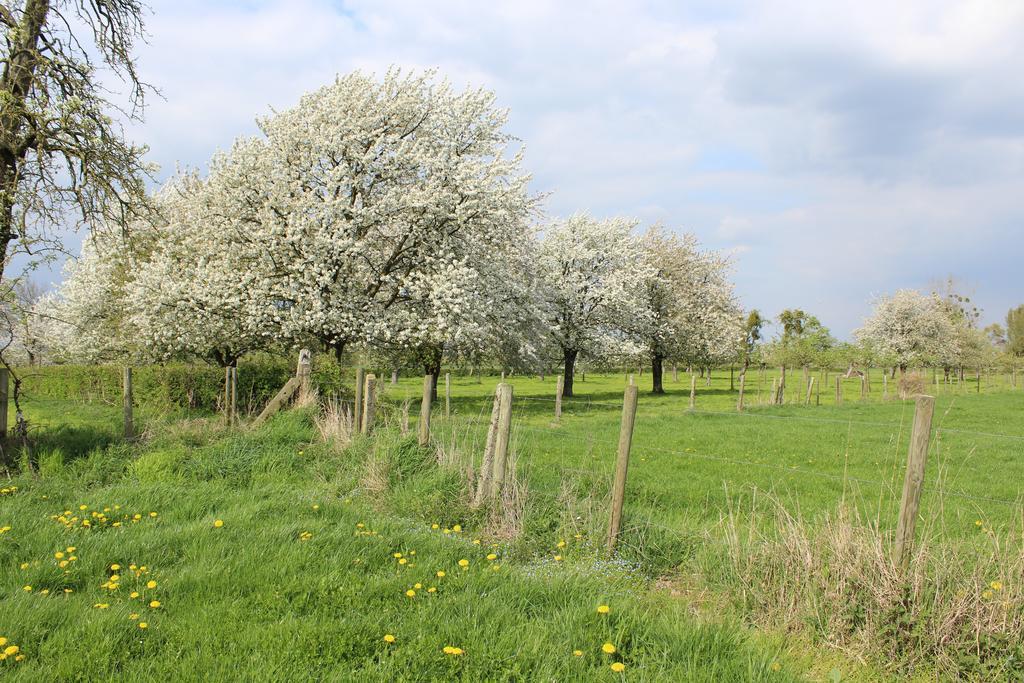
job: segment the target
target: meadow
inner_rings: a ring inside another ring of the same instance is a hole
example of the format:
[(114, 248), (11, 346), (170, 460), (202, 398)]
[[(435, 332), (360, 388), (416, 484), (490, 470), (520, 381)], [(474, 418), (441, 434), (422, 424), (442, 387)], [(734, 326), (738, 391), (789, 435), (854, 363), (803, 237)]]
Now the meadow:
[[(451, 418), (445, 419), (444, 390), (434, 405), (430, 450), (400, 434), (401, 403), (409, 398), (414, 428), (422, 378), (384, 382), (377, 434), (339, 443), (321, 439), (313, 406), (282, 412), (260, 430), (227, 430), (216, 416), (139, 406), (136, 419), (146, 430), (141, 443), (121, 443), (119, 405), (47, 398), (25, 404), (36, 423), (35, 474), (15, 472), (0, 503), (0, 579), (0, 636), (20, 649), (0, 665), (15, 680), (201, 678), (362, 680), (813, 680), (959, 677), (990, 681), (1020, 672), (1019, 644), (999, 637), (1018, 628), (1021, 606), (1019, 565), (1004, 563), (1019, 536), (1024, 392), (991, 384), (980, 392), (941, 387), (918, 538), (934, 554), (921, 563), (918, 590), (951, 555), (978, 582), (978, 615), (1005, 620), (982, 650), (950, 655), (920, 643), (894, 655), (884, 648), (904, 637), (866, 644), (901, 661), (896, 669), (837, 639), (834, 613), (815, 624), (794, 602), (788, 609), (801, 624), (772, 623), (768, 597), (793, 598), (794, 582), (806, 583), (810, 601), (839, 581), (826, 564), (797, 568), (756, 563), (781, 558), (779, 509), (793, 516), (810, 547), (848, 509), (881, 538), (894, 527), (913, 403), (882, 399), (877, 377), (868, 400), (859, 400), (860, 380), (848, 380), (842, 406), (823, 390), (821, 406), (760, 406), (748, 383), (747, 412), (737, 414), (728, 374), (718, 370), (710, 386), (699, 379), (695, 410), (689, 410), (689, 377), (666, 378), (667, 395), (651, 396), (643, 374), (626, 498), (626, 522), (617, 556), (602, 552), (625, 374), (587, 374), (554, 422), (554, 378), (509, 377), (515, 389), (513, 443), (519, 495), (513, 515), (478, 509), (467, 500), (467, 471), (480, 459), (496, 377), (452, 377)], [(950, 591), (921, 606), (924, 611), (953, 599)], [(744, 555), (746, 545), (768, 548), (767, 555)], [(890, 619), (869, 614), (852, 622)], [(805, 550), (786, 546), (785, 559)], [(912, 602), (904, 616), (921, 616)]]

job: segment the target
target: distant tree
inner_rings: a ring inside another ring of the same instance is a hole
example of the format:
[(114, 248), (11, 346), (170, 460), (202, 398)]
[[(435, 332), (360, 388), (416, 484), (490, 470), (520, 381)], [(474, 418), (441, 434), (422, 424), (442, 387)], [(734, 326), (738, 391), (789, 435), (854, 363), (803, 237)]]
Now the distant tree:
[(652, 392), (658, 394), (664, 393), (663, 382), (664, 360), (672, 358), (695, 358), (712, 359), (733, 357), (740, 337), (740, 310), (734, 299), (733, 287), (728, 278), (729, 262), (719, 254), (701, 250), (694, 236), (668, 233), (658, 225), (646, 231), (642, 241), (649, 270), (642, 292), (644, 311), (634, 321), (637, 339), (644, 348), (652, 367)]
[(742, 347), (742, 366), (741, 374), (745, 373), (749, 366), (752, 357), (762, 337), (762, 332), (765, 320), (757, 309), (753, 309), (747, 315), (744, 322), (744, 341)]
[(1014, 356), (1020, 357), (1024, 356), (1024, 305), (1021, 305), (1008, 311), (1006, 318), (1006, 346), (1007, 352)]
[(856, 338), (877, 350), (892, 357), (897, 367), (904, 374), (909, 367), (931, 362), (938, 358), (953, 357), (958, 353), (956, 329), (948, 314), (944, 301), (936, 294), (924, 295), (914, 290), (900, 290), (891, 296), (883, 296), (876, 300), (874, 310), (855, 333)]
[(998, 349), (1005, 350), (1007, 345), (1007, 338), (1006, 331), (1003, 326), (997, 323), (994, 323), (987, 326), (983, 331), (986, 337), (991, 344)]
[(537, 254), (539, 308), (551, 342), (561, 356), (564, 374), (564, 395), (573, 396), (575, 366), (580, 353), (604, 356), (616, 353), (638, 354), (641, 350), (629, 337), (630, 331), (637, 329), (637, 317), (645, 312), (643, 283), (655, 273), (647, 261), (642, 243), (634, 233), (638, 221), (622, 218), (599, 220), (585, 214), (575, 214), (567, 219), (556, 221), (546, 227)]

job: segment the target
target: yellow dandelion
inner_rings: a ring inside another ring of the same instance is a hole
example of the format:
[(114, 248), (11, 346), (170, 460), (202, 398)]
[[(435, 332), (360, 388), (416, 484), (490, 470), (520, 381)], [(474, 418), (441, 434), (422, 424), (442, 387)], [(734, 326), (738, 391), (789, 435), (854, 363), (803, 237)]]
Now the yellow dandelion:
[(26, 585), (24, 586), (23, 587), (23, 591), (27, 592), (31, 592), (33, 589), (31, 585)]
[(414, 597), (416, 594), (415, 590), (411, 589), (410, 589), (405, 592), (406, 596), (410, 598)]
[(985, 589), (982, 593), (982, 597), (985, 599), (990, 599), (994, 593), (990, 590)]
[(458, 561), (458, 565), (464, 569), (468, 567), (469, 563), (470, 562), (466, 559), (461, 559)]
[(148, 628), (148, 623), (146, 622), (139, 622), (138, 627), (140, 629), (144, 630)]
[(422, 585), (421, 583), (417, 583), (415, 584), (414, 585), (414, 589), (418, 590), (422, 589)]
[(156, 512), (150, 512), (149, 515), (152, 518), (154, 518), (158, 516), (158, 513)]
[(384, 642), (389, 643), (387, 644), (392, 644), (396, 642), (396, 638), (394, 635), (390, 634), (385, 634), (383, 637)]
[(149, 603), (149, 607), (155, 609), (159, 608), (161, 605), (160, 601), (156, 600), (154, 600)]
[(608, 605), (599, 605), (597, 608), (597, 612), (600, 614), (607, 614), (611, 611)]
[(54, 553), (54, 557), (59, 560), (64, 558), (65, 555), (64, 552), (57, 551), (59, 552)]
[(458, 533), (462, 531), (462, 529), (461, 525), (457, 524), (452, 527), (452, 530), (457, 533)]
[(497, 555), (493, 553), (491, 553), (486, 556), (487, 561), (493, 561), (497, 559)]
[(561, 562), (563, 559), (561, 555), (555, 555), (554, 557), (554, 561), (559, 562)]
[(399, 565), (406, 565), (408, 562), (409, 561), (405, 558), (401, 558), (398, 562)]
[(613, 672), (620, 673), (625, 670), (625, 665), (621, 662), (615, 662), (610, 665), (610, 667)]
[(19, 646), (15, 645), (8, 645), (3, 651), (4, 654), (8, 656), (13, 656), (17, 654), (20, 650)]
[(21, 563), (20, 568), (23, 570), (28, 569), (30, 565), (29, 564), (28, 562), (23, 562), (25, 563)]
[(213, 526), (216, 528), (220, 528), (224, 526), (224, 524), (223, 520), (219, 519), (218, 519), (214, 521)]
[(147, 582), (146, 587), (149, 589), (153, 589), (157, 587), (157, 583), (155, 580), (151, 580)]
[(579, 651), (578, 649), (573, 651), (573, 656), (578, 657), (582, 657), (584, 653), (580, 650)]
[(435, 530), (439, 529), (439, 525), (437, 523), (433, 523), (431, 526), (432, 529)]
[(446, 646), (443, 648), (443, 652), (448, 655), (457, 656), (463, 655), (464, 651), (460, 648), (451, 646)]
[(312, 510), (316, 511), (320, 509), (320, 507), (318, 504), (314, 504), (310, 507), (312, 507)]
[(616, 652), (616, 648), (611, 642), (607, 642), (602, 645), (602, 652), (609, 654), (613, 654)]
[(999, 581), (992, 581), (989, 585), (992, 590), (998, 591), (1002, 589), (1003, 588), (1003, 584)]
[(557, 547), (560, 549), (566, 547), (566, 543), (564, 540), (560, 540), (557, 544)]
[(428, 593), (436, 593), (437, 590), (436, 587), (430, 586), (427, 590)]
[(130, 593), (130, 597), (131, 599), (135, 599), (139, 597), (140, 594), (138, 592), (134, 591)]
[(111, 570), (114, 571), (118, 571), (122, 568), (121, 567), (120, 565), (115, 563), (111, 565)]
[(440, 570), (436, 572), (436, 576), (439, 578), (443, 578), (447, 575), (446, 574), (443, 570)]

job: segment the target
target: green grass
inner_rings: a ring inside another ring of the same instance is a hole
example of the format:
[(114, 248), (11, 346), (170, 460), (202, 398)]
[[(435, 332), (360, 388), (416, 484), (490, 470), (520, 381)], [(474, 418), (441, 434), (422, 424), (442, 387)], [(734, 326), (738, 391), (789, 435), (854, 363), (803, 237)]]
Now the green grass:
[[(506, 546), (475, 545), (469, 516), (461, 535), (435, 530), (424, 520), (386, 513), (376, 498), (359, 493), (358, 478), (375, 447), (362, 441), (341, 455), (314, 440), (307, 411), (284, 413), (259, 432), (227, 434), (193, 425), (162, 427), (145, 446), (98, 445), (86, 456), (48, 465), (42, 476), (23, 475), (10, 482), (19, 489), (0, 498), (0, 525), (12, 528), (0, 537), (0, 635), (21, 648), (25, 660), (0, 662), (1, 674), (13, 680), (612, 680), (611, 662), (624, 662), (628, 678), (638, 680), (793, 680), (786, 667), (776, 673), (780, 649), (729, 624), (695, 623), (686, 606), (663, 594), (650, 593), (639, 575), (620, 563), (600, 560), (589, 538), (571, 539), (565, 561), (525, 556)], [(435, 486), (445, 475), (434, 468), (396, 468), (393, 498)], [(67, 511), (79, 516), (97, 511), (122, 524), (67, 527), (51, 517)], [(429, 457), (405, 440), (378, 446), (391, 457), (412, 462)], [(460, 509), (438, 510), (436, 518), (445, 526), (459, 522)], [(78, 558), (64, 570), (58, 566), (57, 551)], [(116, 591), (101, 587), (113, 572), (121, 577)], [(605, 641), (618, 646), (614, 656), (600, 652)], [(461, 656), (445, 655), (446, 645), (464, 649)], [(607, 617), (596, 613), (599, 603), (612, 606)], [(423, 585), (414, 598), (404, 593), (418, 582)], [(392, 554), (401, 552), (411, 563), (402, 566)], [(137, 577), (129, 566), (148, 567)], [(117, 432), (113, 413), (105, 425)], [(395, 635), (395, 644), (384, 643), (384, 634)]]

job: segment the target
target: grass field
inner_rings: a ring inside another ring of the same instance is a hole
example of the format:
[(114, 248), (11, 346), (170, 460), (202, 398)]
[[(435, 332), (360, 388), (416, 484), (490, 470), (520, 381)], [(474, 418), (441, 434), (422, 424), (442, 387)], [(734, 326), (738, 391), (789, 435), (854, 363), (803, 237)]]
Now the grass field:
[[(809, 632), (751, 631), (731, 585), (703, 581), (695, 598), (678, 578), (729, 559), (709, 545), (726, 537), (728, 514), (772, 497), (809, 520), (830, 516), (844, 499), (885, 530), (893, 527), (913, 405), (881, 399), (877, 377), (870, 400), (858, 401), (859, 382), (849, 381), (843, 406), (822, 395), (822, 406), (758, 406), (755, 392), (748, 393), (748, 412), (737, 415), (728, 375), (719, 372), (709, 388), (699, 380), (696, 410), (688, 411), (689, 379), (667, 380), (665, 397), (641, 393), (626, 499), (626, 522), (619, 559), (608, 561), (601, 552), (625, 376), (588, 375), (553, 425), (554, 379), (512, 377), (516, 395), (513, 448), (531, 503), (515, 538), (494, 533), (493, 523), (465, 503), (460, 469), (431, 466), (436, 457), (395, 434), (400, 401), (420, 395), (421, 379), (405, 378), (383, 393), (381, 435), (340, 450), (318, 440), (307, 408), (283, 414), (255, 433), (228, 432), (209, 420), (138, 410), (137, 421), (149, 429), (142, 445), (120, 444), (120, 406), (49, 400), (25, 405), (36, 424), (38, 476), (22, 474), (11, 482), (18, 490), (0, 497), (0, 543), (0, 636), (21, 648), (25, 660), (0, 662), (2, 673), (27, 680), (155, 679), (348, 680), (670, 680), (823, 680), (833, 669), (852, 680), (889, 677), (885, 662), (847, 660)], [(955, 388), (939, 394), (921, 534), (965, 554), (985, 551), (986, 538), (1019, 528), (1024, 442), (1024, 393), (986, 387), (980, 395)], [(444, 394), (435, 405), (432, 431), (446, 458), (460, 465), (479, 461), (496, 378), (453, 378), (452, 419), (444, 419)], [(88, 530), (56, 520), (94, 513), (108, 517)], [(1007, 650), (999, 671), (1017, 670), (1013, 643), (994, 646)], [(920, 680), (934, 680), (936, 669), (925, 661), (912, 670)], [(377, 490), (367, 485), (369, 469), (387, 481)], [(1022, 580), (1008, 568), (1007, 591)], [(600, 651), (606, 641), (617, 646), (613, 655)], [(753, 523), (772, 526), (767, 514)]]

